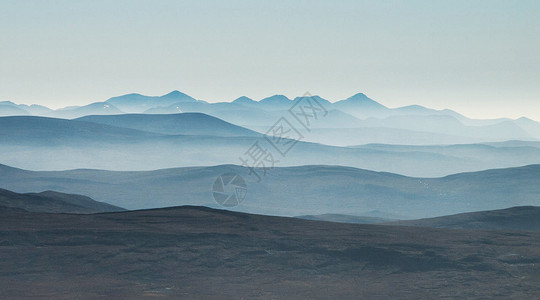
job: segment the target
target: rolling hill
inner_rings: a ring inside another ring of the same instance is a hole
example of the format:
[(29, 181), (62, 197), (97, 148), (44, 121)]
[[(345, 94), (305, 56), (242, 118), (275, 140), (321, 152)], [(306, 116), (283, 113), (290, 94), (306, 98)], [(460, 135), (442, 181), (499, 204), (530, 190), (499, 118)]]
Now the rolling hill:
[(125, 209), (104, 203), (95, 201), (88, 197), (74, 194), (67, 194), (49, 191), (38, 193), (29, 193), (21, 194), (2, 189), (0, 189), (0, 207), (13, 209), (17, 209), (30, 212), (57, 213), (84, 213), (82, 214), (93, 213), (122, 211)]
[[(160, 136), (157, 134), (125, 128), (87, 122), (80, 122), (55, 118), (27, 116), (0, 117), (0, 146), (13, 145), (25, 145), (32, 146), (39, 145), (51, 147), (60, 146), (67, 144), (82, 146), (92, 142), (97, 143), (106, 141), (127, 142), (134, 142), (140, 139)], [(32, 151), (33, 147), (29, 147), (26, 151)]]
[(391, 222), (392, 220), (383, 218), (363, 216), (356, 216), (341, 214), (321, 214), (319, 215), (310, 215), (296, 216), (296, 218), (308, 220), (321, 221), (342, 223), (365, 224), (378, 224)]
[[(275, 150), (275, 141), (255, 136), (257, 134), (211, 117), (198, 114), (168, 116), (137, 116), (139, 115), (91, 117), (97, 120), (103, 119), (112, 124), (122, 125), (110, 120), (121, 119), (125, 126), (144, 127), (159, 131), (214, 134), (221, 134), (225, 136), (195, 135), (168, 135), (90, 122), (29, 116), (9, 117), (0, 117), (0, 141), (1, 163), (27, 169), (42, 170), (56, 170), (82, 168), (117, 170), (151, 170), (176, 167), (229, 164), (241, 164), (240, 158), (257, 144), (267, 153), (272, 153), (274, 166), (290, 166), (319, 164), (332, 165), (346, 165), (354, 167), (420, 177), (438, 177), (456, 173), (520, 166), (538, 163), (540, 159), (540, 148), (526, 144), (506, 146), (473, 145), (418, 147), (394, 146), (337, 147), (305, 142), (301, 138), (284, 156)], [(247, 134), (250, 136), (232, 136), (237, 134)], [(302, 136), (310, 133), (302, 130)], [(266, 164), (271, 167), (272, 160)]]
[(242, 175), (248, 186), (246, 200), (233, 209), (245, 212), (287, 216), (333, 214), (363, 215), (366, 211), (379, 211), (411, 218), (426, 218), (467, 212), (500, 209), (517, 206), (540, 205), (540, 165), (458, 174), (440, 178), (417, 178), (340, 166), (310, 166), (274, 168), (259, 182), (248, 168), (231, 165), (209, 167), (192, 167), (145, 171), (127, 172), (92, 170), (79, 170), (47, 172), (28, 171), (4, 166), (0, 168), (0, 187), (17, 192), (31, 192), (47, 190), (88, 195), (93, 199), (130, 209), (165, 207), (181, 205), (200, 205), (212, 207), (219, 207), (212, 197), (212, 186), (217, 177), (225, 173), (232, 173)]
[(144, 131), (170, 135), (199, 135), (228, 137), (233, 136), (260, 136), (260, 134), (245, 128), (229, 123), (217, 118), (201, 113), (181, 113), (179, 114), (129, 114), (106, 116), (88, 116), (77, 119), (78, 121), (82, 121), (133, 129)]
[(493, 230), (521, 230), (536, 231), (540, 230), (540, 207), (530, 206), (524, 206), (522, 207), (515, 207), (506, 209), (490, 211), (483, 211), (473, 212), (441, 217), (416, 220), (397, 221), (388, 223), (388, 225), (405, 226), (412, 226), (438, 228), (472, 229)]

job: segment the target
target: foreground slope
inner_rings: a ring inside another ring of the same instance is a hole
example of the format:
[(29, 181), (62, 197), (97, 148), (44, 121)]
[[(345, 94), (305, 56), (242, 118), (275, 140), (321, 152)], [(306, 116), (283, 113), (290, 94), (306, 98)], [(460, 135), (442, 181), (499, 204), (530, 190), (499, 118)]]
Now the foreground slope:
[(540, 230), (540, 207), (527, 206), (515, 207), (501, 210), (473, 212), (427, 219), (399, 221), (388, 223), (389, 225), (412, 226), (440, 228), (478, 229), (495, 230)]
[(121, 211), (125, 210), (119, 207), (104, 203), (95, 201), (88, 197), (80, 195), (59, 193), (57, 192), (49, 191), (38, 193), (29, 193), (21, 194), (2, 189), (0, 189), (0, 207), (5, 208), (19, 209), (31, 212), (60, 213), (91, 213), (108, 212)]
[(518, 299), (540, 297), (538, 282), (540, 278), (540, 233), (524, 232), (519, 233), (453, 230), (332, 223), (243, 214), (197, 207), (181, 207), (165, 209), (94, 215), (50, 215), (0, 211), (0, 288), (3, 297), (14, 299), (46, 298), (63, 299), (93, 299), (97, 298), (145, 299), (153, 297), (203, 299), (416, 299), (455, 298)]
[(359, 216), (340, 214), (322, 214), (318, 215), (310, 215), (296, 216), (296, 218), (308, 220), (320, 221), (333, 222), (343, 223), (364, 224), (374, 224), (387, 223), (393, 221), (392, 219), (386, 219), (377, 217), (363, 216)]

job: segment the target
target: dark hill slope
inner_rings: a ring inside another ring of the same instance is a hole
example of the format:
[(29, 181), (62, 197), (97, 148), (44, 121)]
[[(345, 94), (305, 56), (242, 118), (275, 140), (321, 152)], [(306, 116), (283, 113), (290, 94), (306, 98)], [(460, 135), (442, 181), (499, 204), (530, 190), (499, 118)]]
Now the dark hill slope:
[(29, 193), (21, 194), (2, 189), (0, 189), (0, 207), (7, 209), (17, 209), (32, 212), (61, 213), (96, 213), (103, 212), (124, 211), (122, 208), (104, 203), (95, 201), (88, 197), (80, 195), (59, 193), (58, 192), (48, 191), (40, 193)]
[(442, 228), (476, 229), (495, 230), (540, 230), (540, 207), (528, 206), (522, 207), (515, 207), (507, 209), (488, 211), (473, 212), (441, 217), (416, 220), (399, 221), (388, 223), (390, 225), (413, 226), (425, 227)]
[(156, 298), (181, 299), (483, 299), (539, 299), (540, 232), (498, 232), (345, 224), (253, 215), (196, 207), (179, 207), (164, 209), (92, 215), (75, 215), (8, 213), (0, 215), (0, 290), (4, 299), (52, 298), (57, 299), (143, 299)]

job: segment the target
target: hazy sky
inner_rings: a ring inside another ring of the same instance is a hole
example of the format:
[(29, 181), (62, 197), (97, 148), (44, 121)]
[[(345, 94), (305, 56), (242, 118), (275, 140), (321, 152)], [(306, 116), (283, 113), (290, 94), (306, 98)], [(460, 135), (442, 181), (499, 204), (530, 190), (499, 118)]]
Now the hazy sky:
[(209, 102), (229, 101), (243, 95), (256, 99), (276, 94), (294, 97), (309, 91), (331, 100), (339, 100), (360, 92), (390, 107), (419, 104), (435, 108), (451, 108), (472, 117), (527, 116), (540, 120), (540, 0), (500, 1), (380, 1), (199, 1), (48, 1), (0, 0), (0, 100), (47, 105), (54, 108), (106, 100), (110, 97), (133, 92), (151, 95), (160, 95), (176, 89)]

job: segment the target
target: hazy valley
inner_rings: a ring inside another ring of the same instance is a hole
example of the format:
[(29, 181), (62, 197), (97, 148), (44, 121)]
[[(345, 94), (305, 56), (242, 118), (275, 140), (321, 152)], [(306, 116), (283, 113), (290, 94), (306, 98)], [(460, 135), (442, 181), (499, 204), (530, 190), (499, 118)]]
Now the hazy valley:
[[(2, 297), (17, 298), (91, 299), (96, 298), (235, 298), (286, 299), (294, 295), (315, 299), (393, 298), (398, 299), (447, 297), (504, 299), (538, 296), (540, 208), (540, 123), (527, 119), (472, 120), (452, 110), (435, 110), (415, 105), (390, 109), (361, 94), (334, 103), (316, 96), (291, 99), (278, 95), (255, 101), (244, 96), (231, 102), (209, 103), (176, 91), (159, 97), (130, 94), (83, 106), (53, 110), (40, 106), (0, 102), (0, 238)], [(215, 193), (242, 197), (239, 204), (222, 208)], [(248, 165), (239, 158), (265, 154), (263, 163)], [(242, 179), (240, 186), (224, 181), (222, 191), (216, 183), (226, 175)], [(313, 109), (310, 117), (293, 113), (297, 107)], [(275, 128), (284, 118), (292, 128)], [(291, 146), (281, 154), (278, 141)], [(288, 130), (289, 136), (277, 135)]]

